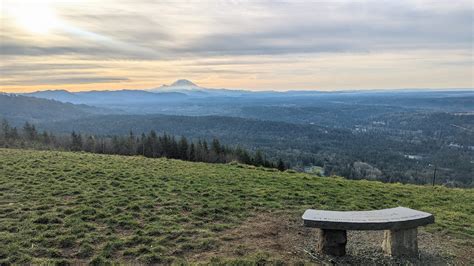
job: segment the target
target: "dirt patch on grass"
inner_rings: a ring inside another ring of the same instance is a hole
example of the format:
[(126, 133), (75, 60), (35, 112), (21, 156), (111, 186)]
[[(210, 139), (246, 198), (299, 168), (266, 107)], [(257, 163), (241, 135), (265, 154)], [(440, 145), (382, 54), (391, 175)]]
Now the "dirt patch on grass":
[(299, 214), (292, 214), (276, 212), (272, 213), (261, 213), (249, 219), (239, 226), (221, 233), (219, 237), (219, 247), (213, 250), (190, 255), (187, 260), (195, 262), (207, 262), (217, 258), (226, 259), (231, 258), (235, 259), (246, 258), (262, 260), (287, 262), (291, 264), (300, 263), (308, 263), (324, 265), (345, 265), (349, 264), (366, 265), (442, 265), (450, 264), (463, 265), (472, 265), (474, 260), (470, 254), (474, 254), (474, 248), (472, 241), (455, 239), (444, 235), (429, 233), (420, 228), (418, 236), (420, 255), (415, 258), (392, 258), (384, 256), (381, 247), (383, 236), (383, 231), (348, 231), (347, 255), (343, 257), (335, 257), (319, 254), (314, 250), (318, 239), (317, 229), (305, 228)]

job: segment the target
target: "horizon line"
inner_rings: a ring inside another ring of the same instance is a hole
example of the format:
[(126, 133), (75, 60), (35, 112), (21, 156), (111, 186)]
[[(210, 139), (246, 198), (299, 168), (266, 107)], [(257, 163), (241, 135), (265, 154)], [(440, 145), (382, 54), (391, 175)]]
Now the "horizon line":
[[(256, 90), (241, 88), (211, 88), (197, 86), (193, 88), (204, 90), (216, 90), (239, 91), (247, 92), (252, 93), (272, 93), (270, 92), (277, 93), (302, 92), (336, 93), (359, 92), (394, 92), (427, 91), (425, 92), (434, 91), (438, 92), (447, 91), (464, 91), (473, 90), (474, 93), (474, 87), (468, 88), (461, 87), (449, 88), (448, 87), (444, 88), (379, 88), (357, 89), (334, 89), (330, 90), (310, 89), (294, 89), (284, 90), (266, 89)], [(29, 94), (33, 93), (51, 91), (49, 92), (60, 91), (64, 91), (70, 93), (99, 92), (128, 91), (144, 91), (148, 92), (155, 93), (159, 92), (159, 86), (154, 88), (130, 88), (108, 89), (101, 90), (99, 89), (73, 91), (66, 89), (43, 89), (26, 92), (21, 92), (15, 91), (9, 92), (0, 90), (0, 94)], [(181, 87), (174, 90), (163, 90), (163, 92), (174, 92), (186, 90)]]

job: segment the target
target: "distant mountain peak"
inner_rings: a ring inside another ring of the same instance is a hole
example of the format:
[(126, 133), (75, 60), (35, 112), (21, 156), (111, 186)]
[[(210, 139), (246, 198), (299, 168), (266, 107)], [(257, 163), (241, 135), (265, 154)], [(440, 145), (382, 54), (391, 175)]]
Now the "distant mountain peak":
[(197, 87), (199, 86), (194, 83), (186, 79), (180, 79), (178, 80), (177, 80), (170, 85), (170, 86), (175, 87), (181, 87), (188, 86)]
[(47, 90), (42, 90), (31, 92), (34, 93), (61, 93), (74, 94), (64, 89), (49, 89)]
[(52, 96), (56, 95), (67, 96), (76, 96), (75, 94), (66, 90), (62, 89), (59, 89), (55, 90), (44, 90), (36, 91), (29, 93), (24, 93), (24, 95), (29, 96)]

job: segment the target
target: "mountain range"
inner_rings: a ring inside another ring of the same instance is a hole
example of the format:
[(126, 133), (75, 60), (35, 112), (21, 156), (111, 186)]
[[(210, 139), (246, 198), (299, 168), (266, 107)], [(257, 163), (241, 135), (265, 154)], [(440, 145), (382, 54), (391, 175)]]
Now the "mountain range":
[[(18, 94), (19, 95), (53, 100), (65, 103), (82, 104), (108, 109), (110, 113), (149, 114), (194, 115), (215, 115), (247, 117), (251, 108), (251, 118), (277, 120), (282, 117), (287, 117), (283, 120), (293, 122), (302, 120), (302, 113), (305, 117), (303, 121), (311, 124), (313, 115), (307, 113), (307, 108), (327, 108), (339, 110), (345, 109), (347, 105), (374, 106), (384, 107), (395, 106), (405, 108), (425, 108), (441, 110), (462, 111), (470, 111), (474, 101), (474, 92), (466, 90), (452, 91), (408, 90), (396, 91), (392, 90), (378, 91), (336, 91), (332, 92), (314, 91), (298, 91), (292, 90), (284, 92), (272, 91), (255, 91), (208, 88), (202, 87), (186, 79), (181, 79), (170, 84), (144, 90), (134, 90), (130, 89), (118, 90), (70, 92), (65, 90), (49, 90)], [(273, 112), (268, 113), (263, 110), (269, 110), (278, 105), (280, 111), (285, 111), (276, 117)], [(265, 112), (253, 112), (259, 108)]]

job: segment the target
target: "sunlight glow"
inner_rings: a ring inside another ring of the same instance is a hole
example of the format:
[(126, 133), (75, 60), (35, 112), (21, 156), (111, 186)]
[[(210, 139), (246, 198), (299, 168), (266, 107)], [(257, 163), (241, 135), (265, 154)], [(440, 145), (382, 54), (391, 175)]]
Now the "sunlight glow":
[(27, 1), (23, 2), (19, 1), (9, 7), (9, 12), (13, 17), (16, 23), (23, 28), (28, 31), (35, 34), (48, 34), (53, 30), (58, 28), (62, 26), (62, 23), (55, 13), (54, 9), (52, 8), (48, 2), (36, 3)]

